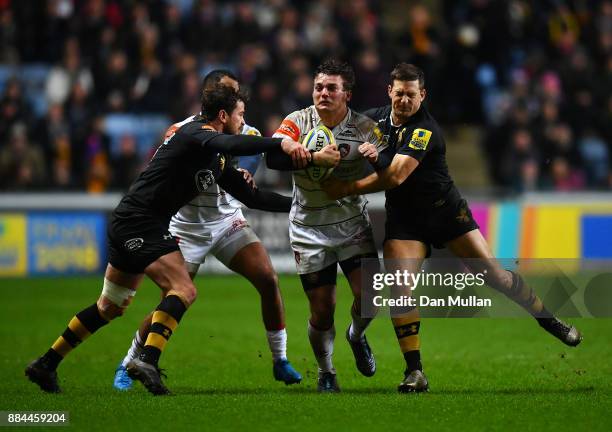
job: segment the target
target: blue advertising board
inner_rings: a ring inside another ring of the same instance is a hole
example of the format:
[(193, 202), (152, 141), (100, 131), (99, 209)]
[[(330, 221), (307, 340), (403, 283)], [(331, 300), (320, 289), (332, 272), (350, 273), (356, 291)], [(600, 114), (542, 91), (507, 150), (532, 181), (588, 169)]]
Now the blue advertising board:
[(106, 262), (106, 219), (104, 213), (88, 212), (64, 212), (46, 213), (28, 213), (27, 218), (27, 271), (29, 275), (55, 275), (77, 273), (89, 273), (102, 271)]

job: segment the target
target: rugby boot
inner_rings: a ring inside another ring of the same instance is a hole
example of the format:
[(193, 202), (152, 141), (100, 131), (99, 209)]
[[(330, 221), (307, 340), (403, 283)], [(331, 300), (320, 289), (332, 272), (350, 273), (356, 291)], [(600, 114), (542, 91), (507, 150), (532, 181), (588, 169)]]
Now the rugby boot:
[(554, 317), (541, 318), (537, 318), (539, 325), (549, 333), (557, 338), (567, 345), (574, 347), (581, 343), (583, 337), (576, 327), (567, 324), (553, 316)]
[(398, 392), (403, 393), (412, 393), (427, 392), (429, 389), (428, 382), (423, 372), (419, 370), (413, 370), (411, 373), (406, 370), (405, 373), (405, 377), (398, 387)]
[(133, 384), (133, 380), (129, 376), (126, 368), (120, 363), (117, 367), (115, 373), (113, 385), (114, 388), (121, 391), (126, 391), (130, 389)]
[(317, 388), (318, 392), (323, 393), (336, 393), (341, 392), (337, 382), (336, 374), (331, 372), (319, 372), (318, 383)]
[(370, 377), (374, 375), (376, 371), (376, 364), (375, 359), (365, 336), (364, 334), (359, 341), (355, 341), (351, 340), (350, 335), (350, 325), (346, 332), (346, 338), (353, 352), (355, 360), (356, 366), (360, 373), (366, 377)]
[(294, 369), (290, 362), (286, 359), (280, 359), (273, 362), (273, 375), (275, 380), (284, 382), (287, 385), (295, 384), (301, 382), (302, 378), (301, 374)]
[(141, 382), (149, 392), (155, 395), (166, 395), (170, 393), (163, 383), (161, 378), (162, 372), (160, 369), (153, 365), (145, 362), (139, 359), (133, 359), (128, 364), (126, 369), (130, 378)]
[(57, 372), (54, 370), (49, 370), (46, 365), (42, 357), (35, 360), (28, 365), (25, 370), (25, 374), (29, 379), (31, 381), (35, 383), (44, 391), (50, 393), (60, 393), (61, 390), (58, 384)]

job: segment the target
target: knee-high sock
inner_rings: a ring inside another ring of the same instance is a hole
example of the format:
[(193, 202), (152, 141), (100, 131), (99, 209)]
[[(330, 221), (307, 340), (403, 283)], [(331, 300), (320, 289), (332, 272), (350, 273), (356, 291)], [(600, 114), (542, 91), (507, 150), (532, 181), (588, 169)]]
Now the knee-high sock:
[(418, 309), (414, 308), (400, 317), (392, 317), (392, 321), (397, 339), (402, 353), (405, 359), (408, 371), (417, 370), (422, 370), (420, 358), (420, 339), (419, 335), (420, 323), (420, 317)]
[(510, 271), (512, 278), (512, 282), (510, 288), (502, 287), (493, 287), (496, 289), (504, 293), (508, 297), (524, 308), (526, 310), (533, 316), (537, 318), (546, 318), (550, 317), (550, 313), (545, 308), (540, 298), (535, 293), (531, 287), (525, 283), (522, 277), (517, 273)]
[(308, 335), (312, 349), (318, 363), (319, 369), (322, 372), (330, 372), (335, 373), (335, 370), (333, 366), (332, 359), (334, 346), (335, 328), (333, 324), (328, 330), (320, 330), (316, 328), (309, 322), (308, 325)]
[(109, 322), (103, 317), (98, 309), (97, 304), (94, 303), (77, 314), (72, 318), (62, 335), (58, 337), (52, 346), (43, 357), (44, 364), (51, 370), (55, 370), (63, 358), (88, 337)]
[(176, 295), (171, 294), (166, 296), (161, 302), (153, 314), (151, 326), (142, 352), (140, 355), (140, 359), (146, 362), (157, 366), (159, 358), (165, 347), (168, 340), (176, 328), (187, 308), (181, 299)]
[(287, 359), (286, 351), (287, 339), (287, 334), (284, 328), (282, 330), (266, 331), (266, 334), (269, 346), (272, 353), (273, 360)]
[(133, 339), (130, 347), (126, 355), (122, 361), (122, 367), (126, 367), (129, 362), (134, 359), (139, 357), (142, 352), (144, 348), (144, 344), (141, 338), (139, 330), (137, 330)]

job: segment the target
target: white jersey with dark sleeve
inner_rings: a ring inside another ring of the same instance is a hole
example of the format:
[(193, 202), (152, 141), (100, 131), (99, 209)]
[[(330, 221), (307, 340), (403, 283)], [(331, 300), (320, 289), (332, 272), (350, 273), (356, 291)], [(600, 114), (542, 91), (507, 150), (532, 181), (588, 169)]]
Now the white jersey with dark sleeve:
[[(329, 226), (360, 217), (365, 213), (367, 201), (364, 197), (359, 195), (346, 197), (338, 200), (330, 200), (322, 190), (318, 182), (312, 182), (304, 170), (293, 171), (293, 203), (289, 220), (296, 224), (306, 226)], [(342, 159), (331, 175), (342, 180), (353, 181), (363, 178), (368, 172), (368, 161), (358, 152), (358, 147), (365, 142), (369, 142), (373, 144), (381, 151), (386, 145), (381, 133), (373, 120), (361, 114), (349, 109), (345, 117), (332, 131)], [(300, 143), (309, 131), (322, 124), (314, 105), (307, 108), (289, 114), (283, 121), (275, 133), (274, 137), (288, 137)]]
[[(242, 203), (234, 197), (225, 191), (216, 183), (216, 182), (205, 191), (201, 193), (184, 206), (173, 216), (172, 220), (177, 222), (198, 223), (202, 224), (207, 222), (220, 221), (224, 219), (229, 219), (236, 214), (242, 207)], [(166, 138), (183, 125), (193, 120), (196, 116), (192, 116), (180, 122), (174, 124), (166, 131)], [(241, 132), (244, 135), (250, 135), (261, 136), (261, 133), (255, 128), (245, 124)], [(230, 158), (230, 165), (237, 169), (238, 158)]]

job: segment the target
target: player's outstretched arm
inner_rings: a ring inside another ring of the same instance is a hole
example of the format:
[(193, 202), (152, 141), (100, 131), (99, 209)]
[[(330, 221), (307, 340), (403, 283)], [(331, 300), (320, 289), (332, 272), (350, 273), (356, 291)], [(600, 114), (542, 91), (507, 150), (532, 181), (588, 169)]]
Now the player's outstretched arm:
[(263, 157), (262, 153), (257, 155), (245, 156), (240, 156), (238, 164), (239, 168), (243, 169), (248, 172), (252, 175), (256, 175), (255, 174)]
[(243, 173), (231, 167), (227, 167), (217, 182), (226, 191), (250, 208), (273, 212), (289, 212), (291, 206), (292, 198), (286, 196), (252, 187), (245, 179)]
[(292, 162), (290, 157), (283, 152), (278, 150), (274, 150), (267, 153), (265, 157), (266, 161), (266, 166), (271, 169), (282, 171), (290, 171), (295, 169)]
[(236, 156), (251, 155), (268, 152), (275, 150), (279, 150), (290, 156), (295, 166), (299, 168), (303, 168), (307, 165), (310, 158), (307, 151), (298, 143), (288, 138), (266, 138), (257, 136), (217, 134), (204, 142), (204, 145), (218, 152)]
[(342, 181), (332, 178), (322, 183), (322, 188), (330, 198), (337, 199), (351, 195), (357, 195), (377, 192), (394, 188), (403, 183), (419, 164), (419, 161), (412, 157), (407, 155), (396, 154), (391, 163), (386, 169), (376, 172), (362, 179), (352, 182)]
[(281, 149), (282, 140), (275, 138), (264, 138), (256, 136), (241, 135), (216, 134), (212, 137), (204, 142), (205, 146), (219, 152), (236, 156), (251, 155), (279, 149)]
[[(326, 167), (336, 167), (340, 161), (341, 156), (335, 145), (329, 145), (317, 152), (309, 152), (310, 158), (309, 165), (312, 165)], [(268, 168), (277, 170), (286, 171), (301, 169), (296, 167), (293, 163), (290, 156), (285, 153), (278, 151), (268, 152), (266, 156), (266, 164)]]

